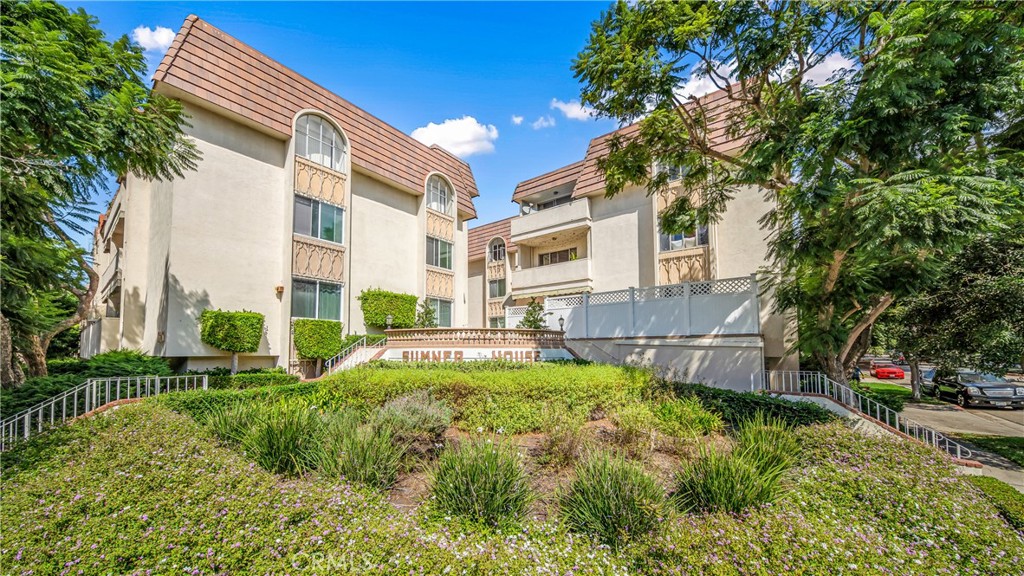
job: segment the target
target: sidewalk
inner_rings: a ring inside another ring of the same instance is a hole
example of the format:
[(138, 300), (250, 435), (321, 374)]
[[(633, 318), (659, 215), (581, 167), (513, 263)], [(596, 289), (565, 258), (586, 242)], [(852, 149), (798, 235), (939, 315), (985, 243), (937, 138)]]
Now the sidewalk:
[[(1000, 455), (984, 451), (956, 437), (961, 433), (1024, 437), (1024, 423), (1020, 424), (991, 414), (984, 410), (965, 410), (952, 405), (907, 404), (903, 411), (902, 415), (947, 435), (971, 449), (974, 454), (971, 458), (983, 464), (982, 475), (994, 477), (1007, 483), (1024, 493), (1024, 469)], [(1023, 414), (1019, 411), (1012, 414)]]

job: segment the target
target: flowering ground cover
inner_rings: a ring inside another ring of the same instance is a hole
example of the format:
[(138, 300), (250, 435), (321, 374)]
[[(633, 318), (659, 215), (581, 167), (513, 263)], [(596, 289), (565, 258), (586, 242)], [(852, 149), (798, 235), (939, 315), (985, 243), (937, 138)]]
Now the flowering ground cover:
[[(801, 426), (792, 431), (799, 449), (782, 480), (782, 498), (737, 514), (683, 512), (671, 505), (660, 507), (651, 532), (610, 547), (570, 529), (553, 497), (544, 515), (533, 509), (524, 521), (492, 529), (444, 514), (428, 492), (412, 509), (394, 507), (386, 490), (364, 487), (315, 470), (287, 477), (263, 470), (242, 443), (224, 442), (201, 416), (231, 403), (306, 402), (322, 411), (327, 403), (366, 409), (393, 400), (381, 413), (389, 423), (427, 422), (435, 429), (448, 413), (407, 410), (415, 401), (395, 397), (424, 388), (445, 398), (463, 428), (449, 427), (442, 443), (457, 442), (460, 437), (498, 438), (483, 429), (466, 429), (471, 418), (530, 431), (507, 441), (531, 443), (522, 456), (531, 490), (563, 492), (574, 477), (571, 464), (550, 464), (535, 451), (560, 443), (570, 461), (581, 438), (577, 432), (556, 435), (547, 421), (528, 412), (548, 398), (582, 386), (583, 381), (541, 368), (519, 370), (522, 380), (535, 383), (516, 390), (513, 376), (497, 378), (491, 387), (479, 376), (457, 378), (437, 370), (381, 370), (375, 388), (337, 379), (319, 385), (211, 393), (201, 401), (196, 393), (124, 406), (38, 437), (2, 455), (0, 565), (4, 574), (441, 574), (1024, 574), (1024, 535), (1007, 524), (996, 507), (937, 451), (899, 439), (863, 437), (839, 422)], [(608, 447), (641, 434), (646, 425), (674, 431), (701, 410), (697, 402), (665, 409), (666, 398), (632, 372), (619, 374), (607, 367), (565, 367), (607, 382), (592, 393), (576, 392), (589, 406), (582, 438)], [(651, 476), (668, 498), (673, 489), (671, 468), (684, 466), (702, 447), (730, 445), (729, 430), (712, 423), (685, 439), (651, 433), (651, 449), (629, 451), (631, 461)], [(436, 455), (421, 454), (401, 473), (434, 466)], [(771, 404), (775, 408), (814, 421), (800, 408)], [(727, 397), (715, 392), (709, 406), (726, 405)], [(557, 430), (577, 415), (562, 411)], [(737, 406), (759, 401), (737, 395)], [(514, 398), (495, 403), (496, 391)]]

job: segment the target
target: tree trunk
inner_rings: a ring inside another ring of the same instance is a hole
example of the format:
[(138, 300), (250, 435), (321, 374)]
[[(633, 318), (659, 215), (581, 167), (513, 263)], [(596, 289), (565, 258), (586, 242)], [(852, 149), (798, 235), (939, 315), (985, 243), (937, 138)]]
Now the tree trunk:
[(238, 352), (232, 352), (231, 357), (231, 374), (233, 375), (238, 372)]
[(921, 388), (922, 380), (919, 360), (912, 356), (908, 361), (911, 371), (911, 377), (912, 397), (914, 401), (921, 401)]
[(830, 356), (821, 356), (819, 360), (826, 376), (830, 379), (840, 384), (848, 385), (848, 380), (847, 371), (842, 361), (836, 356), (828, 355)]
[(315, 377), (318, 378), (320, 377), (322, 373), (322, 369), (324, 361), (323, 359), (318, 358), (317, 361), (316, 368)]
[(25, 351), (25, 357), (30, 377), (44, 377), (48, 375), (46, 360), (46, 350), (49, 340), (44, 339), (37, 335), (31, 335), (29, 339), (30, 346), (29, 350)]
[(0, 385), (4, 388), (11, 388), (19, 386), (24, 382), (25, 376), (14, 353), (12, 338), (12, 334), (9, 321), (0, 313)]

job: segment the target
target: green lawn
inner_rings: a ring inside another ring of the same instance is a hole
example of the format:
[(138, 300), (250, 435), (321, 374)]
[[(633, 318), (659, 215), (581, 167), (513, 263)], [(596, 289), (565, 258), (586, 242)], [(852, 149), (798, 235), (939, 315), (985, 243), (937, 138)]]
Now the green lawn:
[(957, 436), (975, 445), (984, 450), (999, 454), (1021, 466), (1024, 466), (1024, 437), (1012, 437), (985, 435), (968, 434), (958, 434)]

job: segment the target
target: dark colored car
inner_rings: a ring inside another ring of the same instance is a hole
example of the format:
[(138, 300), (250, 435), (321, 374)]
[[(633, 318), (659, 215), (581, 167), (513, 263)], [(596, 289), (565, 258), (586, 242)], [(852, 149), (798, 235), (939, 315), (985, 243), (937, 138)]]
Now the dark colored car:
[(1007, 407), (1018, 409), (1024, 408), (1024, 383), (1012, 382), (996, 375), (961, 369), (956, 371), (944, 370), (937, 371), (932, 379), (931, 393), (937, 398), (954, 397), (958, 405), (964, 408), (978, 406)]

